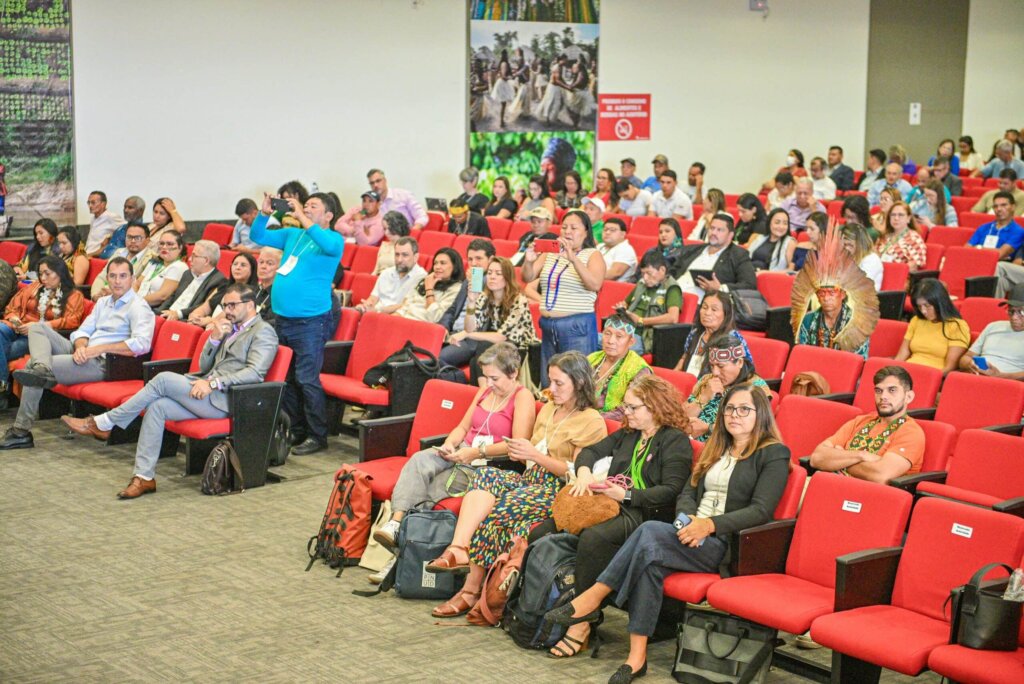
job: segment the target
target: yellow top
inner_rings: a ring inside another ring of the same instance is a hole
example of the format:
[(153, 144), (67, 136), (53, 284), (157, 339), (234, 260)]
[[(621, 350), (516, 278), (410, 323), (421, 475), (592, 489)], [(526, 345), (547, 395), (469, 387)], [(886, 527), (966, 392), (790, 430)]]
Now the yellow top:
[(950, 347), (968, 348), (970, 341), (970, 333), (968, 325), (963, 319), (952, 319), (944, 322), (945, 330), (939, 321), (932, 322), (916, 316), (911, 319), (904, 339), (909, 340), (911, 355), (907, 361), (933, 367), (942, 370), (945, 366), (946, 356)]

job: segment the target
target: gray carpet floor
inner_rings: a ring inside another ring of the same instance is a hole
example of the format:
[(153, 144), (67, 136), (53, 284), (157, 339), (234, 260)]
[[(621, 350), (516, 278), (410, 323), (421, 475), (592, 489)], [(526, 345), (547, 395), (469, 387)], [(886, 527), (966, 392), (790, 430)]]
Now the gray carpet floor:
[[(430, 602), (405, 601), (390, 594), (368, 598), (353, 596), (351, 590), (368, 588), (365, 569), (348, 568), (340, 579), (323, 564), (306, 573), (306, 540), (317, 530), (331, 487), (331, 476), (341, 462), (356, 461), (355, 439), (335, 436), (327, 453), (293, 458), (279, 470), (285, 481), (226, 497), (201, 496), (198, 476), (182, 477), (183, 456), (159, 462), (156, 493), (134, 501), (119, 501), (115, 495), (131, 477), (134, 446), (107, 447), (83, 437), (68, 438), (58, 421), (49, 420), (35, 427), (36, 448), (0, 453), (0, 682), (326, 681), (375, 682), (604, 682), (628, 652), (624, 614), (612, 609), (602, 632), (607, 640), (599, 658), (578, 657), (564, 663), (518, 648), (499, 630), (466, 626), (459, 620), (440, 623), (429, 616)], [(651, 646), (649, 682), (669, 682), (675, 643), (665, 641)], [(800, 681), (795, 676), (772, 670), (768, 682)], [(0, 429), (6, 429), (13, 415), (0, 415)], [(814, 651), (813, 658), (828, 663), (829, 653)], [(910, 681), (887, 672), (882, 681)], [(916, 681), (938, 682), (930, 673)]]

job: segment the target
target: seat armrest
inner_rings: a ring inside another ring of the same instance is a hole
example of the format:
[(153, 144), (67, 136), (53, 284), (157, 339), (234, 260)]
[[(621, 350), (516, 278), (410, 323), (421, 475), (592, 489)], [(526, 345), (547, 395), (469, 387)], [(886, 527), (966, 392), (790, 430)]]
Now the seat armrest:
[(922, 472), (906, 475), (891, 479), (887, 484), (904, 490), (912, 494), (916, 493), (917, 485), (922, 482), (935, 482), (944, 483), (948, 473), (944, 471), (933, 471), (929, 472)]
[(333, 340), (327, 342), (324, 348), (324, 354), (321, 372), (336, 375), (344, 375), (347, 368), (348, 361), (355, 341), (339, 341)]
[(816, 398), (832, 401), (845, 404), (852, 404), (855, 397), (855, 393), (833, 393), (820, 395)]
[(675, 323), (673, 324), (661, 324), (653, 326), (652, 357), (653, 366), (672, 369), (682, 356), (687, 338), (692, 328), (692, 323)]
[(902, 551), (902, 546), (859, 551), (836, 557), (836, 585), (833, 611), (837, 612), (870, 605), (886, 604), (890, 602), (896, 574)]
[(965, 297), (994, 297), (996, 289), (997, 280), (997, 276), (973, 276), (965, 278)]
[(805, 457), (800, 457), (798, 461), (800, 466), (806, 470), (809, 477), (819, 470), (811, 465), (810, 458), (809, 456), (803, 456)]
[(177, 359), (164, 359), (153, 361), (147, 361), (142, 366), (142, 378), (146, 383), (161, 372), (173, 372), (181, 374), (187, 373), (191, 364), (191, 358), (179, 358)]
[(777, 378), (775, 379), (765, 379), (765, 381), (771, 391), (778, 393), (781, 390), (782, 378)]
[(1024, 517), (1024, 497), (1016, 497), (993, 504), (993, 510), (1006, 513), (1020, 517)]
[(448, 434), (441, 434), (437, 435), (422, 437), (419, 441), (419, 446), (420, 450), (424, 450), (434, 446), (439, 446), (443, 445)]
[(911, 272), (909, 276), (909, 281), (908, 292), (912, 292), (917, 283), (926, 278), (938, 279), (940, 272), (939, 270), (927, 270), (922, 269)]
[(936, 409), (934, 408), (920, 408), (918, 409), (912, 409), (907, 412), (907, 415), (915, 419), (933, 420), (935, 415)]
[(526, 362), (527, 362), (531, 380), (535, 386), (539, 387), (541, 383), (541, 360), (542, 354), (541, 343), (538, 341), (530, 344), (527, 350), (527, 355)]
[(1014, 436), (1021, 435), (1022, 425), (1018, 422), (1013, 424), (1008, 424), (988, 426), (981, 428), (985, 430)]
[(730, 568), (734, 575), (746, 575), (784, 572), (789, 548), (795, 528), (796, 519), (774, 521), (758, 526), (742, 530), (736, 535), (737, 539), (734, 545), (734, 558)]
[(385, 457), (405, 455), (415, 414), (402, 415), (360, 420), (357, 424), (359, 436), (359, 462), (367, 461)]
[(766, 335), (768, 338), (781, 340), (786, 342), (791, 345), (795, 344), (793, 329), (790, 318), (791, 316), (791, 307), (786, 306), (784, 307), (769, 307), (767, 311), (767, 318)]
[(139, 356), (124, 356), (108, 354), (106, 358), (105, 379), (107, 381), (138, 380), (143, 378), (143, 372), (144, 365), (151, 357), (151, 353)]
[(886, 319), (899, 320), (902, 315), (906, 292), (899, 290), (891, 290), (878, 292), (880, 317)]

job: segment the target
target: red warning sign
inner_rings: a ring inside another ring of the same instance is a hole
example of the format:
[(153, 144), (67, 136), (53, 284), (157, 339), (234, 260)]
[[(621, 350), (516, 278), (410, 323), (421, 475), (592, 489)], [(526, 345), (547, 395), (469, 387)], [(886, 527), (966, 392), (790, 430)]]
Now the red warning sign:
[(617, 141), (650, 140), (650, 126), (651, 94), (608, 94), (600, 93), (599, 97), (598, 118), (598, 140), (603, 141)]

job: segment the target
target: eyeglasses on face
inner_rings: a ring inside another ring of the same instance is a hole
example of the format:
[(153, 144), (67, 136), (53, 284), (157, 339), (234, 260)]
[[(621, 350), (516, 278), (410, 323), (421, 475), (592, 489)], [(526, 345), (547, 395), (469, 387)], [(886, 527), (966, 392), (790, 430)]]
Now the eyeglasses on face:
[(642, 403), (633, 405), (624, 403), (623, 402), (620, 406), (625, 414), (632, 414), (641, 408), (645, 408), (645, 404)]
[(246, 303), (253, 301), (249, 299), (244, 299), (237, 302), (221, 302), (222, 308), (226, 310), (232, 310)]
[(756, 412), (756, 408), (752, 406), (742, 405), (737, 406), (727, 405), (722, 410), (726, 416), (735, 416), (740, 418), (744, 418), (749, 416), (751, 412)]

